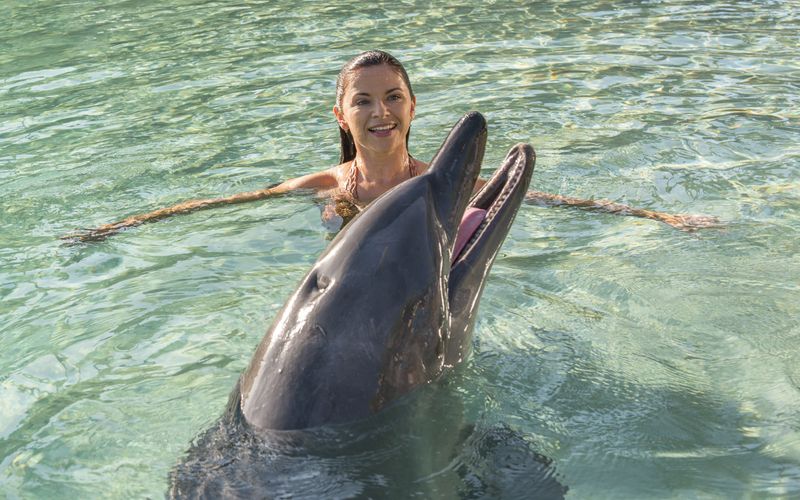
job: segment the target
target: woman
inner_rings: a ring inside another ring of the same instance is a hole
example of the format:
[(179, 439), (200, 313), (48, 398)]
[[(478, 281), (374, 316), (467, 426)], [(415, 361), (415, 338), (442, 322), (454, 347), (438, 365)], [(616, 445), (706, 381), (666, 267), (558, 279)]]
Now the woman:
[[(358, 55), (344, 65), (337, 79), (336, 99), (333, 111), (339, 126), (341, 141), (340, 163), (332, 168), (285, 181), (270, 188), (221, 198), (188, 201), (171, 207), (133, 216), (123, 220), (63, 237), (70, 240), (85, 241), (101, 240), (121, 230), (174, 215), (216, 206), (257, 200), (299, 189), (309, 189), (333, 200), (335, 204), (326, 208), (322, 217), (331, 219), (334, 211), (346, 221), (380, 195), (405, 180), (425, 172), (429, 165), (410, 156), (407, 145), (411, 123), (414, 117), (416, 101), (407, 72), (397, 59), (384, 51), (369, 51)], [(603, 200), (587, 200), (531, 191), (527, 197), (530, 202), (553, 206), (563, 205), (659, 220), (680, 229), (690, 230), (715, 225), (718, 220), (712, 216), (674, 215), (635, 208)], [(486, 181), (479, 180), (476, 189)]]

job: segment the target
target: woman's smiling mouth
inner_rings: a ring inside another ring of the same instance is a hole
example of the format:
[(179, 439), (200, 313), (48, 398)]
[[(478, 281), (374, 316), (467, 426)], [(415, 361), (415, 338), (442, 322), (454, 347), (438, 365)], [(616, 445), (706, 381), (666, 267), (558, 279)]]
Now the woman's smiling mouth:
[(377, 126), (368, 128), (369, 132), (379, 137), (384, 137), (389, 136), (394, 129), (398, 127), (396, 123), (394, 124), (390, 124)]

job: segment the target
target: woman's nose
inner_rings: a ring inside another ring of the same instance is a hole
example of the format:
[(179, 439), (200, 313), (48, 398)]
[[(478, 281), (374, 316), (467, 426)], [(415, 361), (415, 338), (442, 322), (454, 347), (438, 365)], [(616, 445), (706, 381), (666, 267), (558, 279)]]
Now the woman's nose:
[(381, 117), (386, 115), (388, 111), (388, 106), (382, 101), (377, 99), (376, 104), (373, 108), (373, 112), (376, 117)]

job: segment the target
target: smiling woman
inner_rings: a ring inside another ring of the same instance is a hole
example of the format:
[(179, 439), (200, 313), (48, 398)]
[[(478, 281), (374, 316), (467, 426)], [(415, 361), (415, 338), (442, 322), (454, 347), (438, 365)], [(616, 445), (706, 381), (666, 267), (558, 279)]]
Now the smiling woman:
[(287, 181), (275, 187), (276, 191), (304, 188), (329, 193), (336, 202), (340, 215), (345, 215), (347, 201), (359, 209), (396, 185), (425, 171), (428, 165), (413, 158), (408, 151), (408, 139), (415, 110), (416, 102), (407, 73), (397, 59), (384, 51), (368, 51), (350, 60), (342, 69), (337, 80), (336, 102), (333, 111), (340, 129), (341, 143), (340, 164), (333, 168)]
[[(132, 216), (120, 221), (66, 235), (62, 239), (75, 242), (98, 241), (125, 229), (179, 214), (217, 206), (258, 200), (300, 189), (308, 189), (333, 201), (323, 212), (324, 220), (340, 216), (345, 223), (379, 196), (402, 182), (425, 172), (429, 165), (412, 157), (408, 150), (411, 123), (414, 118), (416, 103), (410, 80), (403, 66), (396, 58), (384, 51), (374, 50), (359, 54), (344, 65), (337, 78), (336, 101), (333, 110), (340, 130), (341, 144), (340, 163), (332, 168), (290, 179), (265, 189), (220, 198), (193, 200), (147, 213)], [(628, 215), (661, 221), (679, 229), (690, 230), (718, 225), (716, 217), (697, 215), (671, 214), (636, 208), (606, 200), (582, 199), (529, 190), (526, 199), (530, 202), (550, 206), (567, 206), (621, 215)], [(479, 178), (476, 190), (486, 182)]]

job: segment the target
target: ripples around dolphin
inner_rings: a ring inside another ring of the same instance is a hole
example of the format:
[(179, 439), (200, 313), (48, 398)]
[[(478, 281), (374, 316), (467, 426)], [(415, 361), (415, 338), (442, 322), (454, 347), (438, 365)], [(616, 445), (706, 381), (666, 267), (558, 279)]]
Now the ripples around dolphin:
[(448, 382), (421, 389), (378, 415), (360, 422), (299, 431), (256, 431), (233, 411), (197, 438), (180, 464), (171, 471), (169, 496), (175, 498), (262, 498), (354, 498), (412, 497), (439, 498), (562, 498), (568, 489), (559, 480), (552, 460), (537, 452), (534, 439), (504, 424), (465, 423), (461, 397)]

